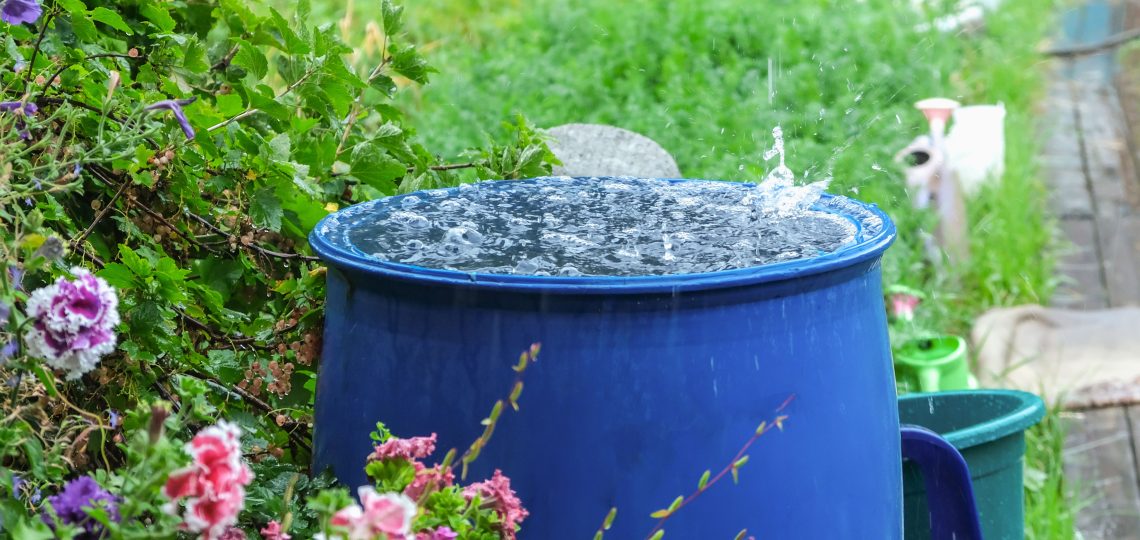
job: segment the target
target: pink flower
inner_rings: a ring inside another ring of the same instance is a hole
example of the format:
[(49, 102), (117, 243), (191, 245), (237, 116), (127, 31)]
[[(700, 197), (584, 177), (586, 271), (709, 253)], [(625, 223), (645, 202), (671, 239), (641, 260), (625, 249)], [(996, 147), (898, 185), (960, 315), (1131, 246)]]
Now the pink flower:
[(415, 471), (415, 478), (404, 490), (405, 495), (414, 500), (419, 501), (424, 494), (430, 491), (435, 491), (452, 485), (454, 481), (454, 472), (449, 468), (445, 469), (439, 465), (428, 468), (418, 461), (414, 461)]
[(275, 520), (269, 522), (266, 526), (260, 530), (263, 540), (291, 540), (291, 536), (287, 534), (283, 531), (280, 523)]
[(496, 470), (492, 478), (486, 481), (472, 484), (464, 488), (463, 494), (469, 501), (478, 495), (482, 500), (482, 504), (487, 505), (494, 509), (501, 519), (502, 533), (507, 540), (515, 540), (519, 524), (530, 514), (522, 507), (521, 502), (511, 487), (509, 478), (503, 475), (500, 470)]
[(435, 451), (437, 435), (434, 433), (427, 437), (414, 437), (407, 439), (402, 439), (394, 437), (375, 447), (374, 452), (369, 456), (368, 461), (379, 461), (389, 459), (406, 459), (410, 460), (427, 458)]
[(402, 494), (394, 493), (378, 494), (372, 486), (362, 486), (357, 490), (361, 504), (354, 504), (335, 512), (330, 521), (331, 525), (347, 533), (347, 540), (373, 540), (382, 534), (390, 540), (404, 540), (411, 534), (412, 522), (417, 512), (414, 501)]
[(116, 343), (115, 327), (119, 324), (118, 301), (114, 288), (84, 269), (76, 267), (71, 270), (74, 280), (69, 281), (62, 277), (52, 284), (34, 291), (27, 302), (27, 314), (33, 320), (32, 327), (24, 337), (28, 353), (43, 359), (50, 367), (67, 371), (67, 379), (74, 380), (95, 368), (101, 358), (112, 351)]
[(217, 539), (222, 540), (247, 540), (246, 534), (240, 529), (236, 527), (230, 527)]
[(455, 540), (459, 535), (449, 527), (443, 526), (432, 531), (426, 531), (417, 533), (416, 540)]
[(897, 318), (901, 320), (909, 321), (914, 319), (916, 309), (921, 300), (916, 296), (904, 293), (896, 293), (891, 296), (891, 301), (892, 311)]
[(172, 501), (165, 508), (168, 513), (178, 516), (177, 503), (182, 499), (187, 499), (182, 528), (200, 534), (207, 540), (219, 540), (226, 531), (236, 523), (238, 515), (244, 504), (244, 486), (249, 485), (253, 477), (252, 470), (241, 460), (240, 428), (223, 420), (199, 432), (186, 446), (186, 451), (193, 457), (190, 465), (171, 474), (163, 488), (163, 494)]

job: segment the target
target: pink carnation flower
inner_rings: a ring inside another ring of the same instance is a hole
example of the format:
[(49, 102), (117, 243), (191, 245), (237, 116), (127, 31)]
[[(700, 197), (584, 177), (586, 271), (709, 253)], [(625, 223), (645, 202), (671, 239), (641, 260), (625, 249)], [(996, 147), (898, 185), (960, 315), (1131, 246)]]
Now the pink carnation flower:
[(404, 490), (405, 495), (414, 500), (419, 501), (424, 494), (430, 490), (433, 492), (445, 487), (453, 486), (454, 478), (454, 472), (449, 468), (444, 468), (439, 465), (429, 468), (425, 466), (419, 461), (414, 461), (415, 471), (415, 476), (413, 480)]
[(268, 523), (265, 527), (260, 530), (263, 540), (291, 540), (291, 536), (284, 532), (280, 523), (275, 520)]
[(253, 477), (252, 471), (241, 459), (240, 428), (223, 420), (199, 432), (186, 446), (186, 450), (193, 458), (190, 465), (171, 474), (163, 488), (163, 494), (172, 501), (164, 509), (173, 515), (178, 515), (177, 502), (186, 499), (182, 528), (189, 531), (199, 533), (207, 540), (217, 540), (236, 523), (238, 515), (244, 504), (244, 486), (249, 485)]
[(230, 526), (226, 531), (222, 533), (218, 540), (247, 540), (247, 537), (243, 530), (236, 527)]
[(449, 527), (443, 526), (432, 531), (426, 531), (417, 533), (416, 540), (455, 540), (459, 535)]
[(916, 296), (903, 293), (896, 293), (891, 296), (891, 301), (892, 311), (897, 318), (901, 320), (909, 321), (914, 319), (916, 309), (921, 300)]
[(43, 359), (49, 367), (67, 371), (67, 380), (74, 380), (95, 368), (101, 358), (112, 351), (116, 344), (115, 327), (119, 324), (118, 301), (115, 290), (104, 281), (81, 267), (70, 270), (75, 277), (72, 282), (61, 277), (55, 283), (34, 291), (27, 302), (27, 314), (34, 322), (25, 337), (28, 353)]
[(394, 437), (375, 447), (374, 452), (369, 456), (368, 461), (379, 461), (389, 459), (404, 459), (413, 460), (426, 458), (434, 452), (437, 438), (437, 434), (434, 433), (427, 437), (415, 437), (404, 439)]
[(394, 493), (378, 494), (372, 486), (361, 486), (358, 491), (361, 503), (352, 505), (335, 512), (330, 521), (331, 525), (347, 533), (347, 540), (374, 540), (382, 534), (389, 540), (406, 540), (411, 533), (412, 522), (418, 511), (413, 500), (402, 494)]
[(514, 540), (518, 530), (518, 526), (530, 513), (523, 507), (520, 500), (511, 488), (509, 478), (503, 475), (500, 470), (496, 470), (492, 478), (486, 481), (472, 484), (464, 488), (463, 494), (469, 501), (477, 495), (482, 499), (482, 503), (494, 509), (501, 519), (502, 533), (507, 540)]

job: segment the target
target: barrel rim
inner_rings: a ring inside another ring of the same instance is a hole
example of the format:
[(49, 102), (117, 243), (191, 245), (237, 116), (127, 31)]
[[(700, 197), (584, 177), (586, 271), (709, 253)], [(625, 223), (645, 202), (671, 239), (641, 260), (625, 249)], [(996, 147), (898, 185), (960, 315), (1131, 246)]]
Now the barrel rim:
[(939, 434), (958, 449), (965, 449), (980, 446), (1008, 436), (1020, 434), (1043, 419), (1047, 411), (1044, 402), (1039, 396), (1025, 391), (1004, 389), (975, 389), (965, 390), (907, 394), (899, 397), (899, 401), (919, 401), (929, 399), (944, 401), (953, 400), (988, 399), (999, 399), (1010, 404), (1003, 413), (983, 422), (951, 431)]
[[(892, 220), (876, 205), (841, 196), (824, 193), (813, 209), (828, 211), (824, 206), (847, 202), (844, 215), (858, 227), (857, 236), (864, 232), (859, 218), (878, 218), (883, 225), (876, 233), (825, 255), (753, 267), (710, 272), (643, 276), (581, 276), (575, 277), (496, 274), (437, 269), (379, 260), (350, 252), (332, 242), (322, 231), (327, 223), (347, 211), (377, 204), (387, 198), (364, 202), (326, 216), (314, 228), (309, 236), (310, 247), (329, 266), (373, 276), (429, 284), (491, 290), (553, 294), (624, 294), (669, 293), (729, 288), (798, 279), (846, 268), (879, 258), (895, 239), (896, 229)], [(672, 182), (735, 182), (726, 180), (688, 179), (666, 179)], [(423, 191), (393, 196), (404, 197), (412, 194), (423, 196)], [(606, 179), (615, 177), (601, 176), (588, 178)]]

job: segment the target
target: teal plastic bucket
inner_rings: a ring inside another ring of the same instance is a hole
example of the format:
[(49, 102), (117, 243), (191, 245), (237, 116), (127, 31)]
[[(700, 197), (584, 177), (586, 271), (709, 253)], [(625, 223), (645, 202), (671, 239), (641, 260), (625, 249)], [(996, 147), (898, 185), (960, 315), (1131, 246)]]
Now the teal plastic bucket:
[[(1007, 390), (967, 390), (946, 392), (910, 394), (899, 398), (900, 423), (918, 425), (939, 433), (961, 452), (969, 467), (984, 539), (1015, 540), (1024, 538), (1024, 499), (1023, 476), (1025, 445), (1024, 431), (1043, 419), (1046, 406), (1038, 396), (1026, 392)], [(922, 540), (930, 538), (929, 516), (923, 479), (915, 465), (904, 463), (904, 525), (906, 540)]]

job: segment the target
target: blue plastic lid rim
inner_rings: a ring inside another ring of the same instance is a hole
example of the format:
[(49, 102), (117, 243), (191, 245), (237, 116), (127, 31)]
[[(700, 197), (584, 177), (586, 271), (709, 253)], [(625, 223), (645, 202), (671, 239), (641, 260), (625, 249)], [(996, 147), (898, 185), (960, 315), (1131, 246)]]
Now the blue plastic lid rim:
[[(888, 216), (875, 205), (825, 193), (820, 201), (845, 200), (851, 202), (861, 211), (882, 220), (882, 228), (870, 238), (858, 238), (863, 232), (861, 224), (848, 214), (839, 214), (848, 219), (857, 227), (856, 242), (846, 245), (831, 253), (815, 257), (753, 267), (702, 273), (656, 275), (650, 276), (591, 276), (571, 277), (481, 273), (429, 268), (381, 260), (337, 246), (321, 233), (327, 222), (342, 212), (378, 204), (382, 199), (362, 203), (323, 218), (309, 235), (309, 242), (314, 252), (331, 266), (372, 276), (443, 285), (551, 294), (623, 294), (670, 293), (725, 288), (788, 280), (824, 273), (876, 259), (889, 247), (896, 235), (895, 226)], [(718, 180), (674, 179), (671, 182), (727, 182)], [(387, 198), (400, 198), (412, 195), (424, 196), (422, 191)], [(828, 211), (822, 204), (817, 203), (812, 209)]]

